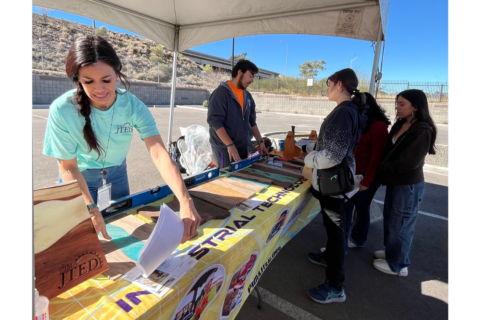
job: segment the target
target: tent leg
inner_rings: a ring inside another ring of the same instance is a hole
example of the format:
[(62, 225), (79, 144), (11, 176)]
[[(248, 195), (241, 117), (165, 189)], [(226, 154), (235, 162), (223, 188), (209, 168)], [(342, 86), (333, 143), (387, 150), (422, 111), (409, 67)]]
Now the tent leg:
[(257, 294), (258, 301), (257, 308), (260, 310), (262, 306), (262, 301), (263, 301), (261, 293), (256, 285), (255, 288), (254, 288)]
[(375, 54), (374, 60), (371, 77), (369, 89), (369, 93), (373, 95), (374, 95), (375, 87), (376, 73), (377, 75), (378, 66), (380, 55), (381, 46), (383, 33), (382, 34), (382, 29), (381, 20), (379, 20), (379, 25), (378, 38), (377, 38)]
[(168, 136), (168, 146), (167, 146), (169, 154), (171, 154), (172, 140), (173, 118), (174, 109), (175, 101), (176, 77), (177, 72), (178, 54), (179, 29), (177, 26), (175, 29), (174, 44), (175, 48), (174, 49), (173, 66), (172, 75), (172, 83), (171, 90), (170, 109), (169, 127)]

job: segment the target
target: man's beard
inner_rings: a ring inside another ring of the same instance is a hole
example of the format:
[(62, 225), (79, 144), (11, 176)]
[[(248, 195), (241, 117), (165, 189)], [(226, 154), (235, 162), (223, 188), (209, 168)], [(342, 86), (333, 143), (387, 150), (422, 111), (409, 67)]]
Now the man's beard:
[(243, 83), (242, 82), (244, 74), (242, 74), (238, 82), (238, 88), (242, 90), (246, 90), (247, 88), (243, 86)]

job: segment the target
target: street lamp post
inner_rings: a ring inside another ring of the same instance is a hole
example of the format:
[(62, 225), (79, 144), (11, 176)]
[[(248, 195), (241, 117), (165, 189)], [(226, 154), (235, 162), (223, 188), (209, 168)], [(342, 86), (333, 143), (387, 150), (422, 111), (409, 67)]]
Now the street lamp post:
[(359, 57), (357, 57), (351, 60), (350, 65), (350, 70), (352, 67), (352, 62), (357, 59), (361, 57), (360, 55)]
[(44, 64), (43, 49), (43, 44), (41, 36), (39, 39), (41, 43), (41, 51), (42, 67), (42, 74), (44, 71)]
[(286, 57), (286, 76), (288, 76), (288, 71), (287, 73), (288, 67), (288, 42), (282, 40), (282, 41), (279, 42), (285, 42), (287, 44)]

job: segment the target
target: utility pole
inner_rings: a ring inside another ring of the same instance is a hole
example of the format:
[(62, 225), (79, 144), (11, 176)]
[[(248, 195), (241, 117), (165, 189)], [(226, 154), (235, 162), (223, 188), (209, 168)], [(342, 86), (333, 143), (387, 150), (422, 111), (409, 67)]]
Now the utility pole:
[(350, 70), (352, 67), (352, 62), (357, 59), (361, 57), (360, 55), (359, 57), (357, 57), (351, 60), (350, 65)]
[(285, 75), (288, 76), (288, 42), (282, 40), (282, 41), (279, 42), (285, 42), (287, 44), (286, 59), (286, 71)]
[(42, 66), (42, 74), (44, 71), (44, 64), (43, 49), (43, 44), (41, 36), (39, 39), (41, 43), (41, 50)]

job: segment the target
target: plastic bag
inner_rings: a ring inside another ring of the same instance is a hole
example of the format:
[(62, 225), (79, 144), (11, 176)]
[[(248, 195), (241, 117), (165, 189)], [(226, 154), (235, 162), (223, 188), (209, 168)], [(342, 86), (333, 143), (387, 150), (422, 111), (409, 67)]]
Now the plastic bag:
[(185, 138), (186, 150), (181, 150), (182, 153), (180, 159), (180, 163), (186, 170), (189, 175), (194, 175), (203, 172), (211, 162), (213, 154), (209, 140), (209, 133), (207, 129), (199, 125), (191, 125), (185, 129)]

